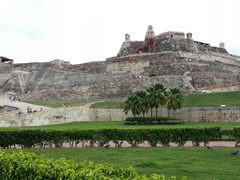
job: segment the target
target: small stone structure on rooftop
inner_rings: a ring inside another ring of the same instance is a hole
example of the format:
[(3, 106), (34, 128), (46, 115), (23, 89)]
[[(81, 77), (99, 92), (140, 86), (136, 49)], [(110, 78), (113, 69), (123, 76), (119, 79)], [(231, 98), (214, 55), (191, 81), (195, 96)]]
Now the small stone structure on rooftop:
[(224, 43), (220, 43), (219, 47), (216, 47), (212, 46), (208, 43), (201, 42), (199, 41), (193, 40), (192, 33), (187, 33), (185, 38), (185, 36), (184, 32), (175, 31), (171, 31), (160, 33), (159, 35), (155, 36), (152, 25), (149, 25), (145, 36), (145, 40), (143, 41), (131, 41), (129, 37), (127, 41), (126, 40), (124, 41), (128, 43), (123, 43), (117, 55), (117, 57), (119, 57), (133, 54), (146, 53), (160, 53), (166, 51), (177, 51), (198, 52), (208, 52), (223, 53), (228, 54), (227, 50), (225, 48)]

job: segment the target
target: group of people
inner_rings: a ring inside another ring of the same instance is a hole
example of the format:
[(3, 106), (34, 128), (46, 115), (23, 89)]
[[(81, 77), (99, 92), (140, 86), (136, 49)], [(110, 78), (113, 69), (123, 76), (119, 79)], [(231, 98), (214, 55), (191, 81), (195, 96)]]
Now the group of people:
[[(38, 110), (34, 110), (29, 106), (27, 107), (27, 111), (28, 115), (30, 113), (38, 112), (42, 112), (43, 110), (43, 108), (41, 108)], [(17, 111), (17, 115), (19, 115), (24, 114), (21, 108), (20, 107)]]
[(27, 112), (27, 113), (40, 112), (44, 111), (43, 110), (41, 107), (39, 110), (40, 111), (35, 110), (31, 110), (33, 109), (29, 106), (28, 105)]

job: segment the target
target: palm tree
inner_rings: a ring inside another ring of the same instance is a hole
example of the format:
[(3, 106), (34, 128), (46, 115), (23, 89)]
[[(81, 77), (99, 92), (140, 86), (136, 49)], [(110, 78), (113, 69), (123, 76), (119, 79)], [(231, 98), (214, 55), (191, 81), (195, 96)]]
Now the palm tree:
[(135, 96), (129, 96), (127, 100), (125, 102), (124, 106), (124, 110), (123, 110), (125, 113), (126, 115), (130, 110), (134, 116), (135, 118), (135, 116), (140, 114), (139, 109), (139, 105), (137, 96), (133, 95)]
[(173, 108), (174, 112), (176, 109), (180, 109), (182, 106), (183, 100), (183, 96), (180, 90), (176, 88), (172, 88), (174, 89), (169, 89), (171, 90), (167, 93), (167, 97), (166, 106), (168, 110), (168, 118), (170, 114), (170, 112)]
[(153, 103), (155, 108), (156, 108), (156, 118), (158, 114), (158, 109), (160, 106), (164, 106), (166, 102), (166, 87), (162, 84), (156, 84), (152, 86), (153, 90), (153, 92), (151, 94), (152, 98), (150, 99), (154, 102), (151, 103)]
[(148, 114), (149, 108), (148, 97), (146, 92), (144, 91), (137, 91), (136, 93), (136, 97), (139, 99), (137, 100), (139, 111), (143, 114), (143, 118), (147, 112)]
[(154, 97), (153, 96), (154, 92), (154, 88), (153, 87), (149, 87), (151, 88), (147, 89), (148, 95), (147, 93), (148, 102), (151, 114), (151, 118), (152, 116), (152, 111), (155, 106), (156, 108), (156, 102)]

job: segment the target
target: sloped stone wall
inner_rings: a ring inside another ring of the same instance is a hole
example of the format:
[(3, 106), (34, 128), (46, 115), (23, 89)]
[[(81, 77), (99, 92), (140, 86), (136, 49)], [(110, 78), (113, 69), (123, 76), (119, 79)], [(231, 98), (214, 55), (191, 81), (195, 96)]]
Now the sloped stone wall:
[[(0, 93), (15, 92), (21, 100), (54, 101), (92, 99), (102, 99), (123, 98), (130, 95), (136, 91), (145, 89), (156, 83), (162, 83), (169, 88), (175, 87), (187, 91), (193, 91), (203, 87), (209, 87), (218, 85), (231, 84), (240, 82), (240, 58), (226, 54), (213, 53), (205, 52), (207, 53), (176, 51), (161, 52), (163, 53), (142, 54), (111, 58), (106, 61), (87, 63), (78, 65), (45, 63), (38, 63), (16, 64), (7, 68), (0, 66)], [(157, 77), (148, 77), (153, 74)]]

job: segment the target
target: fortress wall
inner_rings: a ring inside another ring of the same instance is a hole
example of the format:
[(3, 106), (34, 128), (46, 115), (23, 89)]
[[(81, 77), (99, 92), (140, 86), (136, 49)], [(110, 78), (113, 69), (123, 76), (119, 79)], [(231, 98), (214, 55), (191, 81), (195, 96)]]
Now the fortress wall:
[(172, 116), (178, 118), (188, 121), (193, 122), (240, 122), (240, 106), (227, 106), (225, 107), (203, 107), (187, 108), (183, 108), (172, 113)]
[[(123, 73), (130, 72), (134, 74), (141, 74), (145, 72), (150, 66), (159, 67), (159, 68), (164, 65), (173, 63), (175, 59), (175, 54), (173, 53), (165, 52), (163, 53), (145, 54), (131, 55), (123, 57), (113, 58), (107, 60), (106, 67), (106, 72), (114, 74), (119, 73)], [(149, 72), (152, 73), (154, 72)]]
[(194, 53), (182, 51), (178, 51), (180, 57), (182, 57), (192, 59), (198, 59), (202, 61), (214, 62), (218, 61), (222, 63), (228, 64), (229, 65), (240, 66), (240, 57), (233, 56), (226, 54), (212, 53), (214, 52), (208, 53), (200, 53), (202, 52)]
[[(183, 108), (174, 112), (171, 113), (171, 117), (175, 117), (189, 122), (240, 122), (240, 106), (230, 106), (228, 107), (205, 107), (187, 108)], [(122, 109), (92, 109), (90, 115), (91, 113), (91, 121), (123, 121), (128, 117), (132, 117), (132, 114), (130, 113), (126, 116)], [(161, 109), (157, 113), (161, 116), (167, 116), (167, 110)], [(152, 113), (155, 114), (155, 112)], [(150, 114), (147, 115), (150, 116)]]
[(133, 54), (125, 56), (119, 57), (114, 57), (106, 59), (107, 64), (108, 63), (112, 63), (122, 61), (120, 62), (127, 61), (150, 61), (155, 60), (161, 58), (168, 57), (172, 56), (170, 57), (177, 55), (177, 53), (172, 51), (163, 51), (165, 52), (157, 53), (147, 53)]
[(93, 62), (81, 64), (73, 65), (70, 67), (73, 71), (78, 71), (82, 73), (88, 73), (97, 74), (106, 73), (106, 63), (105, 61), (101, 61), (99, 62)]
[(205, 53), (209, 51), (217, 53), (226, 53), (224, 54), (228, 55), (228, 53), (226, 49), (224, 48), (222, 48), (211, 46), (208, 44), (203, 43), (201, 44), (194, 42), (196, 43), (194, 43), (198, 50), (203, 52)]
[(119, 73), (123, 73), (130, 72), (134, 74), (140, 74), (144, 72), (144, 68), (148, 67), (149, 65), (149, 61), (137, 61), (123, 62), (119, 61), (119, 62), (112, 63), (108, 63), (106, 67), (106, 72), (109, 73), (115, 74)]
[(10, 77), (10, 76), (12, 69), (12, 64), (10, 64), (0, 63), (0, 89), (4, 84)]
[(43, 63), (38, 62), (34, 62), (32, 63), (23, 63), (13, 64), (13, 68), (16, 70), (20, 70), (31, 71), (37, 71), (43, 69), (47, 69), (45, 68), (51, 67), (52, 64), (48, 62), (41, 62)]
[[(1, 117), (0, 124), (1, 127), (15, 127), (34, 126), (38, 126), (56, 124), (60, 124), (69, 122), (92, 121), (124, 121), (128, 117), (133, 117), (131, 113), (125, 114), (122, 109), (90, 109), (81, 106), (81, 107), (58, 108), (47, 111), (43, 113), (38, 112), (26, 115), (15, 116), (12, 112), (9, 116)], [(187, 122), (240, 122), (240, 106), (228, 106), (226, 107), (207, 107), (185, 108), (181, 109), (171, 113), (171, 117), (175, 117), (183, 120)], [(159, 116), (167, 116), (167, 110), (161, 108), (158, 112)], [(152, 113), (155, 114), (155, 112)], [(150, 114), (147, 115), (150, 116)]]
[[(240, 58), (234, 56), (217, 53), (195, 53), (180, 51), (168, 51), (159, 53), (147, 53), (111, 58), (103, 62), (95, 62), (76, 65), (61, 65), (50, 63), (37, 63), (15, 64), (13, 68), (0, 68), (1, 75), (0, 78), (0, 87), (2, 92), (14, 91), (16, 93), (21, 95), (20, 99), (29, 100), (71, 100), (94, 99), (103, 99), (120, 98), (130, 95), (135, 91), (144, 89), (155, 83), (164, 83), (168, 88), (176, 87), (185, 90), (193, 90), (196, 88), (235, 83), (240, 82)], [(156, 77), (150, 77), (148, 76), (155, 73)], [(32, 92), (26, 95), (25, 92)]]

